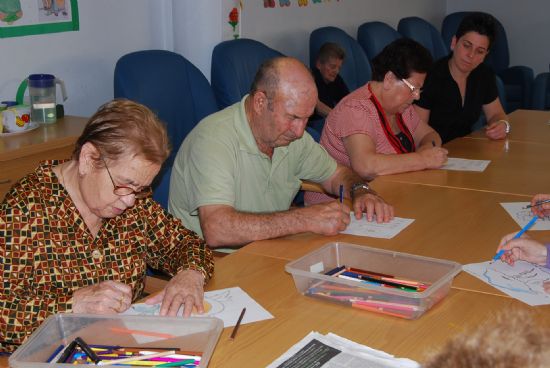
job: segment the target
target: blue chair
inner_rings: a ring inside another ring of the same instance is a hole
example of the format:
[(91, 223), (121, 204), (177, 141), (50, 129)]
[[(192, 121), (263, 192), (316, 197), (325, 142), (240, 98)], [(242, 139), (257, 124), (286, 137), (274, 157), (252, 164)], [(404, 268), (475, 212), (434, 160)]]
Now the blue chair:
[(357, 40), (365, 52), (370, 61), (381, 52), (383, 48), (392, 42), (402, 37), (398, 32), (386, 23), (378, 21), (364, 23), (358, 27), (357, 34)]
[(346, 56), (340, 71), (341, 76), (350, 91), (352, 91), (362, 86), (370, 80), (372, 75), (371, 67), (366, 54), (357, 41), (340, 28), (329, 26), (320, 28), (311, 32), (309, 40), (309, 50), (310, 68), (315, 67), (316, 59), (319, 50), (324, 43), (329, 42), (337, 43), (344, 49)]
[(537, 110), (550, 110), (550, 71), (545, 73), (540, 73), (535, 79), (533, 83), (532, 94), (532, 99), (531, 108)]
[[(525, 66), (509, 66), (510, 58), (506, 33), (501, 23), (497, 20), (495, 40), (490, 51), (485, 60), (486, 64), (491, 65), (496, 74), (501, 78), (505, 88), (506, 94), (506, 103), (502, 103), (506, 106), (506, 111), (510, 112), (520, 108), (529, 108), (531, 104), (531, 91), (534, 75), (532, 68)], [(456, 32), (461, 21), (469, 12), (455, 12), (447, 15), (444, 19), (442, 25), (442, 34), (445, 45), (450, 49), (451, 41)]]
[(449, 52), (445, 45), (441, 34), (432, 24), (421, 18), (413, 16), (414, 17), (409, 17), (403, 18), (399, 21), (397, 31), (403, 36), (415, 40), (429, 50), (434, 60), (436, 60), (446, 56)]
[(261, 64), (265, 61), (274, 57), (283, 56), (280, 52), (270, 48), (261, 42), (250, 39), (236, 39), (219, 43), (213, 50), (211, 68), (211, 78), (212, 88), (220, 109), (227, 107), (241, 100), (241, 98), (249, 92), (255, 75)]
[(167, 204), (171, 169), (175, 155), (184, 138), (201, 119), (217, 110), (217, 104), (209, 83), (200, 70), (182, 56), (174, 52), (159, 50), (148, 50), (130, 53), (121, 57), (116, 64), (114, 75), (114, 98), (126, 98), (143, 104), (150, 108), (166, 125), (170, 142), (172, 146), (172, 152), (155, 180), (153, 198), (167, 209)]

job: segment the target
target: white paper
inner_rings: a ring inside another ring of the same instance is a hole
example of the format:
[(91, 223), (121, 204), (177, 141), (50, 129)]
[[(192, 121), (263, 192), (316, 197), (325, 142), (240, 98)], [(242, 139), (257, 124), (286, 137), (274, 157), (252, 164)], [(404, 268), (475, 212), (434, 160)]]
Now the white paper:
[[(420, 367), (418, 363), (412, 360), (405, 358), (396, 358), (391, 354), (365, 346), (331, 333), (324, 335), (317, 332), (310, 332), (307, 336), (293, 346), (277, 359), (270, 364), (267, 368), (276, 368), (280, 367), (289, 368), (321, 367), (326, 368), (415, 368)], [(323, 344), (329, 358), (323, 359), (322, 354)], [(313, 348), (308, 351), (303, 348), (312, 344), (316, 344), (316, 349)]]
[[(203, 314), (193, 314), (194, 317), (216, 317), (221, 319), (224, 323), (224, 328), (227, 327), (235, 326), (242, 309), (246, 307), (246, 311), (241, 324), (250, 323), (273, 318), (273, 316), (239, 287), (235, 287), (205, 292), (204, 297), (206, 302), (211, 305), (211, 309), (207, 312)], [(121, 314), (132, 315), (158, 315), (160, 310), (160, 304), (148, 305), (144, 303), (137, 303), (132, 305), (129, 309)], [(178, 312), (178, 316), (183, 315), (183, 307)]]
[[(516, 222), (522, 229), (534, 216), (530, 208), (524, 208), (531, 203), (529, 202), (509, 202), (505, 203), (501, 203), (502, 206)], [(550, 230), (550, 217), (549, 216), (542, 218), (538, 218), (535, 224), (528, 230)]]
[(365, 236), (377, 238), (391, 239), (408, 226), (415, 220), (397, 217), (396, 217), (391, 221), (387, 223), (377, 223), (376, 221), (368, 222), (364, 216), (359, 220), (355, 219), (355, 214), (351, 213), (351, 221), (347, 228), (340, 233), (347, 234)]
[(464, 265), (463, 270), (469, 273), (510, 296), (532, 306), (550, 304), (550, 294), (546, 293), (543, 288), (543, 282), (550, 282), (550, 269), (523, 261), (517, 261), (511, 266), (500, 260)]
[(462, 171), (466, 171), (483, 172), (489, 164), (491, 160), (475, 160), (469, 159), (453, 158), (449, 157), (446, 164), (439, 169), (445, 170)]

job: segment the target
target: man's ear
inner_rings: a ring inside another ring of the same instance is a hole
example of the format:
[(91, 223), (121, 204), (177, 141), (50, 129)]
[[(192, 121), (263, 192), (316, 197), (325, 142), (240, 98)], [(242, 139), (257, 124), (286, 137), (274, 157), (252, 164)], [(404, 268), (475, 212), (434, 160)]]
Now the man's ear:
[(252, 97), (253, 99), (253, 103), (254, 109), (257, 114), (260, 114), (263, 110), (267, 108), (268, 101), (267, 96), (264, 91), (256, 91)]

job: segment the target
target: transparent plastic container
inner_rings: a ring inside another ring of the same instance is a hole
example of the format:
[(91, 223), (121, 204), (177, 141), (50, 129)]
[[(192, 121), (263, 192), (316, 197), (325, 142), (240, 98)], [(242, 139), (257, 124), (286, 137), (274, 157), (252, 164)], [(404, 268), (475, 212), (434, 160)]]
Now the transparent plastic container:
[[(287, 264), (285, 268), (293, 277), (297, 290), (304, 295), (360, 309), (407, 319), (414, 319), (418, 318), (447, 295), (451, 286), (453, 278), (461, 271), (461, 265), (456, 262), (414, 255), (353, 244), (336, 242), (327, 244), (315, 251)], [(408, 288), (400, 288), (370, 282), (360, 282), (324, 274), (342, 266), (355, 268), (393, 276), (394, 280), (416, 281), (423, 285), (421, 291), (412, 291)]]
[(71, 364), (51, 364), (46, 362), (62, 344), (66, 346), (77, 337), (81, 337), (85, 342), (91, 345), (103, 345), (142, 348), (171, 348), (193, 352), (203, 352), (200, 367), (207, 367), (216, 344), (223, 328), (223, 322), (216, 318), (193, 318), (146, 316), (111, 315), (107, 316), (83, 314), (56, 314), (48, 318), (30, 337), (26, 342), (15, 351), (9, 359), (9, 367), (75, 367)]

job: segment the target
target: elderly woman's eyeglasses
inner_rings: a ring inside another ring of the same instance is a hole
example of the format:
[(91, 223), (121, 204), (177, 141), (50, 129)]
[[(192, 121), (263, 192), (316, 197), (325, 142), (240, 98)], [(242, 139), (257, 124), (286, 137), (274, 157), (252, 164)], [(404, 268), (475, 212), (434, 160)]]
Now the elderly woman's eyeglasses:
[(103, 157), (101, 159), (103, 162), (107, 171), (114, 188), (113, 193), (119, 196), (126, 196), (132, 194), (138, 199), (148, 197), (152, 192), (152, 188), (149, 186), (141, 188), (141, 190), (137, 191), (130, 187), (126, 186), (117, 185), (114, 180), (108, 167)]
[(403, 78), (400, 80), (409, 88), (412, 95), (416, 95), (419, 97), (421, 92), (421, 88), (416, 87), (410, 83), (410, 82)]

